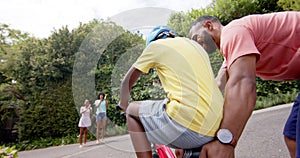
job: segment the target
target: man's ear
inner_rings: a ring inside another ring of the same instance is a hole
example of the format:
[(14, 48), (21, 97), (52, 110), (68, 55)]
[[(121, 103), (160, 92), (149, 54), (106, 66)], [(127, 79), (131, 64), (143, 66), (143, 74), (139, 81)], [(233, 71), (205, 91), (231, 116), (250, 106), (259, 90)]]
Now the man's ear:
[(206, 22), (205, 20), (204, 26), (210, 31), (212, 31), (214, 29), (213, 24), (211, 21), (207, 20)]

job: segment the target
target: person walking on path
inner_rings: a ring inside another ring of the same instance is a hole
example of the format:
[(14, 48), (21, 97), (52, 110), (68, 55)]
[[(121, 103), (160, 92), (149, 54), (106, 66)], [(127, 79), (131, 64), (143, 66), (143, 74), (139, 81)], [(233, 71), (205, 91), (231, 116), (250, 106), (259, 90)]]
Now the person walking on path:
[[(194, 23), (190, 30), (190, 37), (208, 50), (212, 50), (215, 46), (218, 48), (225, 59), (222, 67), (217, 78), (221, 89), (225, 87), (224, 118), (218, 131), (230, 139), (226, 142), (221, 139), (213, 141), (204, 146), (201, 153), (201, 158), (234, 158), (234, 147), (228, 144), (236, 143), (239, 139), (246, 124), (256, 104), (256, 76), (269, 80), (281, 81), (286, 80), (300, 80), (300, 27), (299, 23), (300, 17), (300, 12), (278, 12), (276, 13), (250, 15), (234, 20), (224, 27), (216, 17), (210, 16), (200, 16)], [(290, 115), (286, 123), (284, 130), (285, 141), (292, 158), (296, 157), (300, 158), (300, 112), (299, 108), (300, 98), (300, 92), (295, 101)]]
[[(91, 125), (91, 119), (90, 117), (92, 110), (91, 104), (90, 104), (89, 100), (85, 100), (84, 103), (84, 104), (80, 109), (80, 113), (81, 115), (78, 126), (80, 129), (79, 139), (80, 141), (80, 148), (84, 145), (86, 144), (87, 137), (88, 133), (88, 129)], [(84, 134), (84, 142), (82, 145), (82, 137)]]
[(102, 134), (101, 141), (104, 142), (105, 131), (107, 118), (106, 111), (106, 110), (108, 106), (108, 102), (106, 100), (106, 95), (102, 92), (101, 91), (98, 95), (98, 99), (96, 100), (94, 104), (96, 107), (97, 108), (96, 113), (96, 120), (97, 124), (96, 137), (96, 143), (98, 144), (100, 139), (99, 136), (100, 128), (102, 124)]
[[(222, 119), (223, 109), (223, 97), (215, 81), (208, 55), (202, 47), (194, 41), (187, 38), (178, 37), (175, 31), (165, 26), (158, 26), (151, 31), (146, 43), (147, 46), (141, 55), (128, 71), (121, 83), (119, 107), (126, 113), (128, 128), (135, 151), (138, 158), (152, 158), (151, 144), (162, 144), (177, 149), (186, 149), (197, 148), (213, 140), (216, 132)], [(129, 103), (130, 92), (132, 87), (142, 73), (148, 73), (150, 69), (156, 69), (160, 80), (164, 89), (167, 94), (167, 98), (163, 100), (156, 100), (134, 101)]]

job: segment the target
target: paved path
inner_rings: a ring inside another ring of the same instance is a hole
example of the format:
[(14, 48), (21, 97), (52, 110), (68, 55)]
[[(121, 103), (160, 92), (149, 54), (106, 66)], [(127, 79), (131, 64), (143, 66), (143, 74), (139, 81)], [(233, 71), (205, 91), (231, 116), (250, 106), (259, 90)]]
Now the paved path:
[[(251, 117), (248, 123), (240, 140), (236, 149), (236, 158), (289, 158), (288, 152), (283, 139), (282, 132), (283, 126), (286, 120), (291, 108), (291, 104), (283, 105), (261, 110), (255, 111)], [(129, 135), (120, 136), (107, 138), (105, 143), (95, 144), (95, 141), (88, 142), (86, 146), (82, 148), (79, 148), (79, 144), (75, 144), (36, 150), (29, 151), (19, 152), (19, 158), (135, 158), (135, 157)]]
[(292, 104), (283, 105), (256, 111), (254, 112), (249, 121), (246, 127), (238, 144), (236, 151), (236, 157), (239, 158), (288, 158), (289, 156), (288, 150), (285, 145), (283, 135), (282, 133), (284, 125), (291, 110)]

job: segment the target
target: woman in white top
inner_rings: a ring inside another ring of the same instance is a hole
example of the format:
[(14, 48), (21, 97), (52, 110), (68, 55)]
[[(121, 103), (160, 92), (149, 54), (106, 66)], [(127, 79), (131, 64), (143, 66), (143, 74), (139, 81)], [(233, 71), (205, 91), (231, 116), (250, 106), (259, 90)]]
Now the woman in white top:
[(84, 133), (84, 144), (86, 144), (87, 137), (88, 133), (88, 127), (92, 126), (91, 125), (91, 120), (90, 116), (92, 111), (92, 108), (90, 103), (89, 100), (85, 100), (84, 103), (84, 104), (80, 109), (81, 118), (80, 118), (78, 126), (80, 129), (80, 133), (79, 137), (80, 141), (80, 147), (82, 147), (82, 136)]
[(104, 142), (104, 138), (106, 125), (107, 116), (106, 113), (106, 109), (108, 105), (108, 102), (104, 99), (106, 99), (106, 95), (104, 93), (100, 92), (97, 99), (94, 104), (96, 107), (97, 108), (96, 113), (96, 117), (97, 127), (96, 136), (97, 140), (96, 143), (99, 143), (99, 136), (100, 126), (102, 123), (102, 142)]

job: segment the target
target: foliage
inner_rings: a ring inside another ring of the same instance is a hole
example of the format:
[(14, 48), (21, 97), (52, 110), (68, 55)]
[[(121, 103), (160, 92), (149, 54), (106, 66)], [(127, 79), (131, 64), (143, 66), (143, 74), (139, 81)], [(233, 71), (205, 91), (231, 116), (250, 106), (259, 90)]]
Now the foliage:
[(113, 106), (109, 106), (107, 110), (107, 115), (110, 121), (111, 121), (115, 124), (119, 126), (123, 126), (126, 125), (126, 118), (125, 114), (120, 113), (120, 111), (117, 111), (115, 108), (116, 105), (111, 105)]
[(261, 109), (277, 105), (279, 105), (294, 102), (299, 92), (297, 89), (294, 89), (285, 93), (280, 92), (276, 94), (273, 94), (271, 93), (266, 96), (259, 96), (257, 97), (255, 109)]
[(283, 11), (283, 9), (279, 4), (278, 6), (278, 1), (281, 1), (279, 0), (258, 0), (258, 5), (256, 10), (258, 11), (255, 11), (259, 14), (268, 13), (274, 12), (278, 12)]
[(194, 9), (188, 14), (194, 19), (196, 19), (202, 15), (209, 15), (214, 16), (220, 19), (220, 20), (224, 25), (228, 24), (232, 20), (240, 18), (247, 15), (254, 14), (260, 14), (265, 13), (282, 11), (281, 7), (277, 6), (276, 2), (279, 0), (215, 0), (209, 7), (199, 10)]
[(256, 13), (256, 6), (258, 5), (258, 1), (256, 0), (237, 0), (239, 1), (233, 0), (216, 0), (216, 5), (213, 6), (214, 11), (216, 14), (215, 16), (219, 18), (225, 25), (234, 19), (240, 18), (240, 17), (251, 14)]
[(299, 86), (299, 81), (283, 81), (279, 82), (273, 81), (267, 81), (260, 79), (262, 78), (258, 78), (256, 79), (257, 87), (257, 95), (260, 96), (267, 96), (270, 94), (284, 94), (290, 92), (294, 90), (297, 90)]
[(298, 0), (278, 0), (278, 3), (277, 1), (278, 6), (282, 7), (284, 10), (289, 11), (300, 11), (300, 1)]
[(220, 52), (221, 51), (216, 50), (218, 51), (213, 52), (215, 53), (208, 54), (209, 56), (210, 61), (212, 69), (214, 73), (215, 77), (217, 76), (218, 72), (222, 65), (223, 61), (223, 57)]
[(66, 83), (60, 83), (49, 88), (38, 95), (34, 93), (35, 95), (32, 101), (27, 104), (21, 105), (20, 119), (19, 124), (19, 137), (20, 141), (40, 138), (55, 137), (60, 137), (73, 134), (79, 129), (77, 125), (79, 120), (79, 115), (74, 105), (73, 100), (71, 89), (70, 82)]
[[(15, 45), (10, 45), (8, 50), (14, 49), (13, 53), (5, 56), (6, 61), (2, 71), (4, 75), (16, 82), (13, 84), (7, 83), (2, 85), (4, 94), (9, 95), (8, 91), (10, 87), (15, 88), (9, 92), (14, 95), (6, 96), (8, 105), (14, 105), (18, 108), (14, 117), (20, 117), (18, 124), (20, 141), (30, 139), (52, 136), (56, 136), (60, 137), (66, 134), (74, 133), (77, 128), (78, 114), (74, 105), (71, 86), (71, 78), (74, 55), (78, 48), (80, 43), (91, 29), (95, 22), (91, 22), (90, 24), (80, 25), (78, 29), (75, 31), (70, 32), (66, 26), (54, 32), (48, 39), (38, 39), (31, 37), (26, 38), (13, 43), (18, 43)], [(1, 102), (6, 101), (1, 97)], [(2, 104), (3, 109), (8, 109)], [(11, 96), (15, 97), (15, 101), (13, 100)], [(1, 57), (3, 60), (4, 56)]]
[(21, 31), (9, 28), (9, 25), (1, 24), (0, 27), (0, 128), (1, 126), (0, 133), (0, 142), (5, 141), (12, 141), (16, 138), (12, 138), (11, 135), (8, 135), (12, 128), (14, 128), (16, 118), (18, 117), (18, 113), (19, 107), (18, 103), (23, 102), (24, 98), (20, 92), (20, 85), (14, 80), (12, 68), (14, 68), (19, 51), (18, 50), (18, 46), (25, 40), (29, 38), (27, 33), (22, 33)]
[(11, 147), (0, 146), (0, 158), (18, 158), (17, 151), (15, 148), (15, 146)]
[(169, 20), (168, 25), (177, 32), (179, 36), (184, 37), (189, 37), (189, 33), (188, 35), (191, 26), (193, 22), (193, 21), (192, 17), (187, 14), (188, 13), (182, 12), (176, 12), (171, 14)]
[[(21, 90), (26, 102), (20, 105), (20, 109), (19, 136), (20, 141), (35, 138), (54, 136), (59, 137), (63, 135), (73, 133), (76, 128), (75, 123), (78, 119), (78, 115), (74, 105), (71, 88), (72, 56), (77, 48), (72, 45), (73, 39), (71, 34), (67, 28), (63, 28), (55, 32), (47, 39), (43, 39), (41, 40), (32, 38), (26, 41), (20, 48), (21, 52), (16, 65), (14, 68), (14, 77), (17, 82), (22, 85)], [(66, 127), (66, 129), (60, 128), (62, 127)]]
[[(96, 89), (99, 91), (103, 91), (106, 93), (112, 94), (111, 103), (117, 103), (118, 101), (119, 91), (118, 87), (120, 86), (121, 80), (127, 71), (135, 61), (142, 52), (145, 47), (144, 44), (144, 40), (140, 36), (136, 34), (132, 34), (128, 31), (124, 31), (118, 38), (112, 40), (107, 47), (107, 49), (103, 52), (97, 65), (97, 69), (95, 73), (96, 80), (99, 80), (96, 83)], [(118, 78), (114, 78), (113, 79), (113, 75), (118, 75)], [(118, 91), (112, 92), (113, 89)], [(115, 83), (111, 80), (115, 79)], [(112, 84), (106, 84), (110, 82)], [(121, 69), (118, 67), (122, 67)], [(113, 71), (116, 70), (116, 72)]]

